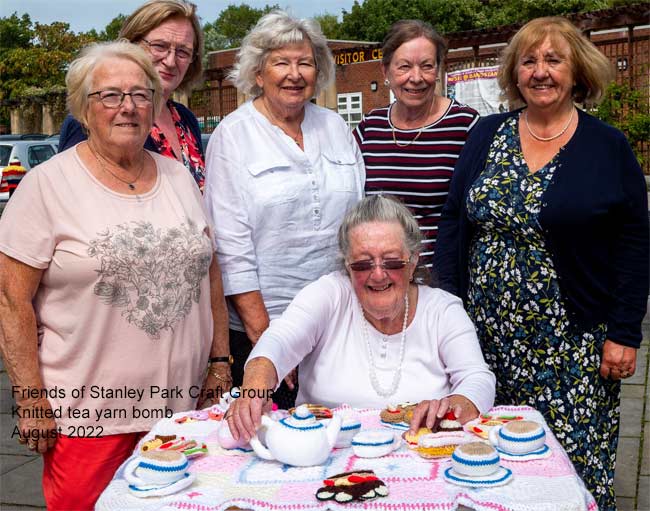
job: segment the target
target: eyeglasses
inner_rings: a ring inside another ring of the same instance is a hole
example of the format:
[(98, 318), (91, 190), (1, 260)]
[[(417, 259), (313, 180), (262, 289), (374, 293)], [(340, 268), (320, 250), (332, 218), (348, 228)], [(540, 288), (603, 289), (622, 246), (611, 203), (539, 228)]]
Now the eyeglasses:
[(139, 108), (143, 108), (148, 106), (153, 102), (154, 89), (139, 89), (129, 93), (120, 91), (110, 90), (101, 90), (88, 94), (88, 97), (97, 95), (99, 99), (106, 108), (119, 108), (123, 103), (126, 96), (130, 96), (135, 106)]
[[(378, 264), (373, 260), (364, 260), (362, 261), (357, 261), (348, 263), (348, 267), (353, 271), (358, 272), (365, 272), (373, 270)], [(402, 270), (411, 260), (392, 259), (381, 260), (380, 266), (384, 270)]]
[(168, 42), (160, 40), (150, 41), (143, 39), (141, 40), (147, 45), (152, 56), (157, 59), (165, 59), (173, 50), (176, 60), (183, 62), (191, 62), (194, 58), (194, 50), (183, 46), (176, 46)]

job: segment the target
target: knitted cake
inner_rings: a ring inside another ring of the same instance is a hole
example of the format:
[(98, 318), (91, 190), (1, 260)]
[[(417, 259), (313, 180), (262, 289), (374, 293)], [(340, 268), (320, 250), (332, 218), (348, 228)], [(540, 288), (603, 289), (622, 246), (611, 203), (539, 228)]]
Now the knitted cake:
[(420, 436), (417, 444), (414, 448), (419, 455), (426, 459), (433, 459), (451, 456), (455, 449), (461, 444), (465, 442), (465, 434), (461, 431), (450, 431), (452, 432), (431, 433)]
[(360, 501), (370, 500), (379, 497), (384, 497), (388, 495), (388, 489), (383, 481), (379, 480), (373, 470), (357, 470), (357, 471), (338, 474), (329, 477), (323, 481), (325, 486), (321, 487), (316, 493), (316, 498), (322, 501), (333, 500), (339, 503), (344, 503), (351, 502), (355, 500)]

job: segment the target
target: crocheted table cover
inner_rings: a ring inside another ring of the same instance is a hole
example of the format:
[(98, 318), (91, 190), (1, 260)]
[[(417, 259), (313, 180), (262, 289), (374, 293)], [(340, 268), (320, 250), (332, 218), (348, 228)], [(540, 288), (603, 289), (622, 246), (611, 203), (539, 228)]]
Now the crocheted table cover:
[[(212, 454), (192, 460), (189, 471), (196, 475), (196, 481), (188, 488), (174, 495), (142, 499), (131, 495), (122, 476), (123, 464), (97, 502), (96, 509), (100, 511), (162, 510), (221, 511), (234, 506), (255, 511), (313, 511), (354, 509), (403, 511), (452, 511), (463, 505), (477, 511), (597, 511), (596, 503), (579, 478), (566, 454), (546, 425), (540, 413), (529, 407), (501, 407), (490, 410), (494, 414), (515, 414), (545, 424), (547, 443), (553, 454), (545, 459), (523, 462), (502, 461), (501, 465), (513, 471), (514, 477), (508, 485), (489, 488), (470, 488), (452, 485), (443, 479), (443, 472), (450, 467), (449, 459), (433, 461), (424, 460), (403, 446), (385, 457), (370, 459), (356, 457), (350, 448), (334, 449), (324, 465), (312, 467), (293, 467), (260, 459), (255, 454), (211, 449)], [(372, 469), (388, 486), (389, 496), (369, 501), (341, 505), (332, 501), (320, 502), (314, 496), (327, 476), (358, 469)], [(379, 409), (357, 410), (363, 428), (380, 427)], [(157, 423), (143, 442), (160, 432), (169, 433), (173, 419)], [(208, 435), (208, 424), (195, 423), (194, 431)], [(176, 434), (186, 435), (189, 430), (179, 427)], [(350, 407), (343, 405), (334, 412)]]

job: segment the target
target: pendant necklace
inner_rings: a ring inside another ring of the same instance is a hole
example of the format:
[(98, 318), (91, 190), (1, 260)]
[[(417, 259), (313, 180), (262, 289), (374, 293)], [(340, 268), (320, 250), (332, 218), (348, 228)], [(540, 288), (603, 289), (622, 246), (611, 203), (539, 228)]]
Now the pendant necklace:
[(128, 181), (120, 177), (114, 173), (109, 169), (105, 166), (103, 159), (98, 153), (94, 151), (89, 143), (88, 145), (89, 149), (95, 158), (98, 164), (103, 171), (111, 175), (116, 179), (120, 181), (128, 186), (130, 190), (135, 190), (135, 184), (140, 178), (144, 170), (144, 154), (141, 162), (140, 168), (136, 177), (132, 181)]
[(370, 381), (375, 391), (380, 397), (387, 398), (395, 394), (400, 382), (405, 350), (405, 334), (408, 318), (409, 308), (408, 289), (404, 298), (405, 310), (402, 328), (399, 355), (399, 364), (393, 375), (392, 382), (390, 388), (386, 389), (381, 386), (377, 377), (375, 364), (371, 346), (367, 323), (363, 309), (360, 304), (362, 319), (362, 331), (368, 353), (370, 364)]
[(295, 136), (294, 136), (282, 127), (278, 120), (266, 104), (262, 98), (261, 103), (263, 104), (264, 108), (268, 114), (271, 118), (270, 120), (273, 125), (279, 128), (299, 146), (300, 146), (300, 141), (302, 137), (302, 130), (300, 126), (298, 132)]
[(528, 109), (524, 113), (524, 119), (528, 133), (536, 140), (545, 142), (553, 140), (558, 138), (564, 134), (568, 129), (570, 125), (574, 115), (575, 111), (575, 107), (573, 107), (568, 121), (561, 131), (555, 135), (548, 137), (541, 137), (534, 133), (531, 128), (529, 124), (528, 117)]

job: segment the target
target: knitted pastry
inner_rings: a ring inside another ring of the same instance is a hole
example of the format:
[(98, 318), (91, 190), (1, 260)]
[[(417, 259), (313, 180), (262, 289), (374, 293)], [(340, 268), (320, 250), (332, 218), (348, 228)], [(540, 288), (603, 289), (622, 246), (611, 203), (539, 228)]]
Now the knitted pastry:
[(322, 501), (333, 500), (339, 503), (346, 503), (354, 501), (364, 501), (373, 499), (379, 497), (384, 497), (388, 495), (388, 489), (384, 482), (377, 478), (373, 470), (358, 470), (334, 475), (323, 481), (324, 486), (316, 491), (316, 498)]
[(144, 452), (150, 450), (156, 449), (162, 445), (175, 439), (177, 435), (156, 435), (154, 439), (148, 441), (143, 443), (141, 447), (141, 451)]
[[(319, 404), (304, 404), (309, 410), (315, 417), (315, 418), (319, 420), (324, 419), (330, 419), (333, 417), (333, 413), (331, 409)], [(295, 408), (288, 409), (289, 415), (293, 415)]]
[(421, 427), (415, 434), (410, 434), (410, 431), (405, 431), (402, 435), (402, 437), (405, 441), (407, 445), (410, 449), (416, 449), (418, 446), (418, 442), (420, 437), (431, 433), (431, 429), (425, 427)]
[(380, 418), (383, 422), (390, 423), (401, 423), (399, 422), (409, 423), (412, 418), (414, 409), (415, 409), (416, 405), (412, 403), (403, 403), (396, 405), (388, 405), (387, 408), (380, 412)]
[(432, 429), (432, 433), (442, 432), (459, 431), (463, 431), (463, 427), (457, 419), (454, 412), (450, 411), (439, 421), (435, 423)]
[(426, 434), (419, 437), (418, 444), (414, 448), (419, 455), (426, 459), (432, 459), (451, 456), (458, 445), (465, 442), (465, 434), (461, 431), (455, 431), (451, 432), (446, 432)]

